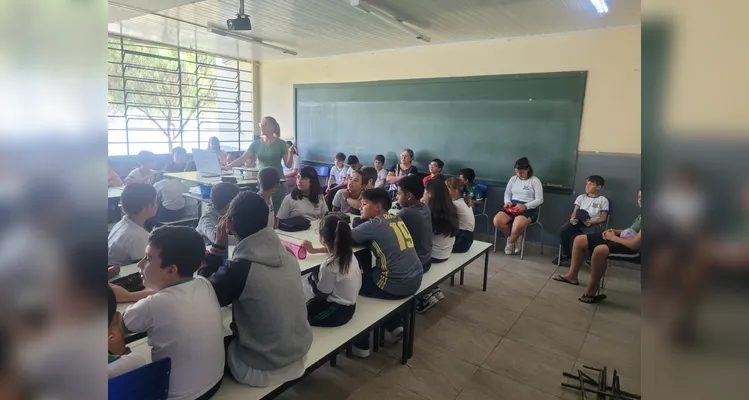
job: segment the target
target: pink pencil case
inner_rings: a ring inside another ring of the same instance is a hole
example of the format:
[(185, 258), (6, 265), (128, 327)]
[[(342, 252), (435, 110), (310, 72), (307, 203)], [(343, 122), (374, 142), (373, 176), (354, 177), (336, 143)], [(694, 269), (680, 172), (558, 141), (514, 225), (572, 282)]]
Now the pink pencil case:
[(298, 245), (282, 240), (281, 239), (281, 243), (287, 248), (299, 259), (305, 259), (307, 255), (307, 253), (306, 249)]

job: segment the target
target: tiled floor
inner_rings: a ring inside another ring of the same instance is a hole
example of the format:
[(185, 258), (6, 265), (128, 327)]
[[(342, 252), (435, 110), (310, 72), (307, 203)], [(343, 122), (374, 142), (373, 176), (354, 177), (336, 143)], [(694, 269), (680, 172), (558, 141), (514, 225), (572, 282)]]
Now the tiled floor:
[[(388, 347), (366, 359), (339, 357), (338, 367), (324, 366), (281, 395), (280, 399), (428, 399), (439, 400), (510, 399), (514, 400), (579, 399), (580, 393), (561, 389), (562, 371), (577, 371), (583, 364), (595, 366), (605, 365), (620, 372), (623, 390), (640, 393), (640, 272), (613, 266), (608, 275), (607, 300), (597, 306), (577, 302), (584, 289), (550, 280), (551, 276), (567, 268), (558, 269), (549, 260), (554, 257), (536, 255), (538, 251), (528, 250), (525, 260), (497, 253), (490, 256), (488, 292), (480, 291), (483, 259), (468, 267), (464, 286), (440, 286), (447, 298), (418, 318), (414, 356), (406, 366), (399, 364), (400, 345)], [(588, 280), (587, 268), (580, 275), (582, 285)]]

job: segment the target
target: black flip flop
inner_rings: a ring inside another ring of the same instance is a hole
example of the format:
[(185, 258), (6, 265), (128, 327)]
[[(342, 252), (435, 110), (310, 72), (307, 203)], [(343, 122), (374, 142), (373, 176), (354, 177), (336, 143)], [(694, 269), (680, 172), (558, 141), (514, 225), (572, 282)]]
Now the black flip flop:
[(578, 299), (579, 301), (588, 304), (595, 304), (600, 302), (606, 299), (608, 297), (604, 294), (601, 294), (593, 296), (585, 294), (584, 294), (579, 298)]
[(559, 282), (570, 284), (575, 286), (579, 285), (579, 282), (573, 282), (568, 280), (561, 275), (557, 275), (553, 277), (552, 280)]

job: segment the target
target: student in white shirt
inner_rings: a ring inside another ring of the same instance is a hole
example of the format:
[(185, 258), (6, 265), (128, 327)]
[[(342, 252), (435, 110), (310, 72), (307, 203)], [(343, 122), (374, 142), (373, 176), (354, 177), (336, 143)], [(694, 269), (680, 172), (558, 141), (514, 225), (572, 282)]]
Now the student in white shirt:
[(134, 183), (146, 183), (149, 176), (155, 172), (154, 170), (156, 162), (154, 154), (149, 151), (140, 151), (137, 157), (140, 166), (131, 171), (124, 180), (124, 184), (127, 185)]
[(475, 217), (470, 206), (471, 200), (470, 195), (465, 190), (465, 183), (459, 178), (449, 178), (446, 183), (450, 196), (456, 208), (458, 214), (459, 230), (456, 236), (455, 243), (452, 250), (453, 253), (464, 253), (469, 250), (473, 242), (473, 234), (475, 227)]
[(168, 399), (173, 400), (209, 399), (219, 388), (223, 377), (225, 363), (223, 319), (218, 299), (211, 283), (203, 277), (192, 278), (204, 260), (205, 247), (201, 236), (192, 228), (180, 226), (162, 226), (151, 232), (145, 258), (138, 264), (145, 286), (157, 292), (133, 304), (123, 313), (122, 324), (124, 332), (147, 332), (153, 362), (169, 357), (171, 361), (171, 369)]
[(265, 200), (269, 210), (268, 217), (268, 228), (275, 229), (276, 225), (275, 212), (272, 201), (272, 196), (280, 187), (280, 176), (277, 169), (270, 167), (265, 167), (258, 173), (258, 185), (260, 188), (259, 195)]
[(374, 187), (377, 188), (384, 187), (385, 185), (388, 172), (384, 167), (385, 158), (383, 154), (379, 154), (375, 156), (374, 163), (374, 167), (377, 172), (377, 176), (376, 181)]
[(555, 265), (568, 265), (571, 258), (572, 250), (572, 244), (576, 235), (594, 233), (598, 231), (602, 231), (608, 217), (609, 209), (609, 199), (599, 194), (605, 182), (603, 177), (596, 175), (591, 175), (586, 180), (585, 193), (578, 196), (575, 201), (573, 210), (570, 216), (570, 220), (559, 228), (560, 241), (562, 249), (560, 258), (552, 260)]
[(176, 179), (166, 178), (162, 171), (156, 171), (146, 180), (156, 189), (158, 200), (158, 210), (156, 216), (156, 221), (161, 222), (167, 222), (179, 220), (184, 216), (185, 210), (186, 200), (182, 193), (187, 192), (188, 189), (180, 179)]
[(285, 197), (276, 215), (276, 219), (284, 219), (299, 216), (303, 216), (311, 220), (317, 220), (323, 218), (329, 209), (321, 192), (321, 188), (318, 175), (315, 169), (311, 167), (303, 167), (297, 179), (297, 186), (291, 193)]
[(507, 238), (505, 254), (509, 255), (521, 253), (521, 246), (516, 246), (517, 241), (522, 243), (522, 235), (526, 226), (538, 218), (538, 208), (543, 202), (543, 188), (540, 179), (533, 175), (533, 170), (527, 158), (523, 157), (515, 161), (515, 175), (508, 182), (504, 195), (504, 208), (497, 213), (494, 218), (494, 224)]
[(344, 153), (338, 152), (335, 157), (335, 165), (330, 169), (330, 173), (325, 191), (324, 193), (326, 202), (329, 209), (332, 209), (332, 202), (337, 192), (345, 187), (350, 169), (344, 163), (346, 157)]
[(119, 222), (114, 225), (108, 236), (108, 264), (113, 265), (128, 265), (138, 261), (144, 256), (148, 238), (148, 232), (144, 227), (146, 221), (154, 216), (158, 210), (156, 189), (144, 183), (135, 183), (124, 187), (121, 197), (122, 210), (125, 214)]
[(292, 163), (290, 167), (287, 167), (284, 162), (282, 162), (283, 172), (286, 183), (289, 190), (293, 190), (296, 185), (296, 178), (301, 168), (301, 162), (296, 145), (291, 141), (286, 141), (287, 148), (292, 155)]
[(142, 356), (132, 353), (125, 345), (124, 336), (121, 327), (121, 315), (117, 310), (117, 301), (113, 290), (109, 286), (108, 295), (108, 314), (109, 318), (108, 333), (108, 378), (112, 378), (123, 374), (138, 368), (146, 364), (146, 360)]
[(205, 210), (200, 218), (196, 229), (204, 238), (207, 245), (216, 243), (216, 239), (217, 227), (222, 216), (226, 214), (230, 203), (240, 192), (240, 188), (236, 184), (225, 182), (221, 182), (212, 186), (210, 198), (211, 202), (210, 206)]
[(376, 177), (376, 173), (373, 167), (365, 167), (360, 170), (354, 171), (348, 181), (348, 189), (338, 191), (333, 201), (333, 210), (338, 212), (359, 214), (361, 207), (361, 195), (364, 190), (373, 188), (374, 180)]
[(353, 253), (353, 238), (349, 224), (336, 215), (328, 215), (319, 224), (320, 242), (325, 248), (317, 249), (313, 248), (310, 242), (305, 241), (303, 245), (311, 253), (331, 253), (330, 257), (322, 263), (317, 273), (311, 273), (302, 277), (303, 283), (307, 297), (307, 318), (311, 326), (334, 327), (344, 325), (353, 317), (355, 310), (355, 305), (362, 282), (362, 274), (357, 260)]

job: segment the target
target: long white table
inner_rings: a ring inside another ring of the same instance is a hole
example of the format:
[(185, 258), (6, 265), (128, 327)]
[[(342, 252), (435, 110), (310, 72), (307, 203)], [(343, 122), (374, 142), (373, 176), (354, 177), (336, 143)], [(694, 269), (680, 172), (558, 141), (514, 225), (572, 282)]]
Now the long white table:
[(190, 171), (192, 172), (166, 173), (163, 176), (170, 178), (177, 179), (203, 185), (213, 185), (221, 182), (221, 177), (232, 177), (237, 179), (237, 184), (241, 186), (257, 184), (257, 179), (244, 179), (244, 177), (235, 173), (223, 175), (218, 177), (206, 177), (201, 173), (197, 171)]

